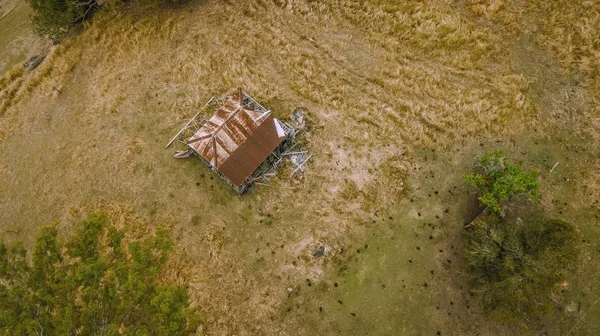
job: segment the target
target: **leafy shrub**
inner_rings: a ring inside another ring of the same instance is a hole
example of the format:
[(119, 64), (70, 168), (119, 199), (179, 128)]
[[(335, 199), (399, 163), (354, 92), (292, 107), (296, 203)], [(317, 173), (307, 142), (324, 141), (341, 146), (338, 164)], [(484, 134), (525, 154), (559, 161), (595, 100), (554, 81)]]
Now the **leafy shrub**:
[(538, 199), (538, 194), (539, 184), (534, 173), (523, 172), (519, 166), (510, 164), (502, 151), (491, 151), (478, 158), (475, 172), (464, 176), (465, 179), (478, 189), (480, 203), (492, 212), (499, 214), (503, 214), (503, 208), (510, 199), (518, 195), (522, 195), (530, 199)]
[(81, 22), (91, 16), (98, 7), (97, 0), (27, 0), (34, 11), (33, 22), (37, 32), (42, 35), (46, 35), (55, 40), (61, 38), (73, 24)]
[[(92, 0), (26, 0), (30, 5), (34, 11), (32, 18), (33, 23), (36, 30), (40, 35), (49, 37), (55, 40), (60, 40), (68, 31), (71, 27), (92, 17), (95, 11), (100, 8), (102, 1)], [(134, 3), (141, 6), (156, 6), (162, 4), (174, 4), (182, 2), (182, 0), (135, 0)], [(110, 4), (120, 8), (124, 6), (127, 1), (120, 1), (116, 0)]]
[(61, 244), (57, 237), (57, 229), (53, 226), (42, 228), (37, 237), (32, 256), (32, 262), (28, 262), (27, 252), (21, 243), (8, 247), (0, 241), (0, 335), (66, 335), (70, 334), (83, 335), (121, 334), (132, 335), (184, 335), (195, 331), (195, 319), (188, 309), (188, 297), (185, 288), (165, 284), (158, 279), (172, 245), (165, 230), (157, 230), (156, 236), (127, 244), (123, 242), (124, 232), (109, 226), (107, 215), (95, 214), (77, 225), (79, 229), (67, 243)]
[(468, 275), (473, 286), (473, 292), (480, 294), (486, 308), (503, 318), (514, 319), (542, 316), (550, 313), (555, 305), (553, 297), (559, 283), (564, 279), (577, 257), (576, 241), (578, 235), (574, 228), (566, 222), (550, 219), (528, 218), (522, 221), (510, 222), (493, 214), (491, 214), (472, 228), (467, 234), (466, 261)]

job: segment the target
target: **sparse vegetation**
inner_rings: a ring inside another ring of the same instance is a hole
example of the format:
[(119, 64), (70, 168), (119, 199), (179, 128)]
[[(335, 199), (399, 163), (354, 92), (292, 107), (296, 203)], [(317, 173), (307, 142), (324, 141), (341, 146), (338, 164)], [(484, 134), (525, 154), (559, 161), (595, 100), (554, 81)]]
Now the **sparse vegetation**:
[(195, 317), (188, 310), (188, 296), (185, 288), (162, 282), (160, 276), (172, 245), (166, 231), (157, 228), (155, 236), (125, 244), (125, 232), (110, 226), (107, 216), (103, 214), (94, 214), (75, 226), (75, 234), (66, 242), (59, 241), (56, 226), (43, 227), (37, 236), (33, 252), (29, 256), (22, 244), (15, 244), (9, 247), (0, 241), (0, 333), (4, 335), (136, 335), (184, 335), (195, 331)]

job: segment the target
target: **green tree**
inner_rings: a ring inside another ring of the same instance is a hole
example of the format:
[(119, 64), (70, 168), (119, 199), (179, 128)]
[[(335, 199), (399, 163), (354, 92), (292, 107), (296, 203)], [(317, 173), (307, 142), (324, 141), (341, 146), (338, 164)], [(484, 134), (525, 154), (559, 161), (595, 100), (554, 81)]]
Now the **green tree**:
[(503, 208), (507, 202), (516, 196), (524, 196), (533, 200), (538, 199), (538, 194), (539, 184), (534, 173), (522, 171), (518, 165), (512, 165), (502, 151), (491, 151), (478, 158), (474, 173), (469, 174), (464, 176), (465, 179), (478, 189), (480, 204), (488, 209), (493, 213), (499, 214), (503, 214)]
[(96, 0), (27, 0), (34, 11), (33, 20), (34, 26), (39, 34), (48, 36), (54, 39), (58, 39), (66, 33), (69, 27), (86, 19), (92, 15), (94, 11), (98, 8), (98, 4)]
[[(71, 27), (92, 17), (95, 11), (101, 7), (102, 1), (94, 0), (26, 0), (30, 5), (34, 11), (32, 18), (33, 24), (38, 34), (49, 37), (55, 40), (60, 40), (68, 32)], [(134, 3), (143, 7), (150, 7), (168, 4), (177, 4), (184, 0), (135, 0)], [(109, 5), (119, 8), (124, 8), (129, 1), (113, 1)]]
[(525, 319), (549, 314), (556, 305), (560, 284), (574, 264), (577, 256), (576, 244), (578, 235), (574, 228), (567, 223), (559, 220), (541, 219), (537, 216), (510, 222), (491, 213), (467, 232), (466, 257), (467, 272), (474, 292), (481, 295), (485, 308), (502, 318), (513, 319)]
[(159, 277), (172, 246), (167, 231), (159, 229), (153, 237), (127, 244), (123, 242), (125, 233), (110, 226), (108, 218), (105, 214), (95, 214), (77, 225), (78, 229), (72, 238), (64, 244), (59, 243), (55, 226), (43, 228), (37, 236), (31, 263), (27, 262), (27, 252), (20, 243), (9, 247), (0, 241), (0, 334), (5, 335), (111, 335), (115, 334), (134, 335), (184, 335), (194, 332), (197, 324), (194, 316), (188, 309), (188, 297), (185, 288), (162, 283)]

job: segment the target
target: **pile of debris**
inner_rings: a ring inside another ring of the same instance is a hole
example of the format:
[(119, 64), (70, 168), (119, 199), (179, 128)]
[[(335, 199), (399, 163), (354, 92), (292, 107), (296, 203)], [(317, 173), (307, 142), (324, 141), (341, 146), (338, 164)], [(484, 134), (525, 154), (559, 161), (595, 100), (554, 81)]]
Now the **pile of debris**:
[[(297, 142), (285, 152), (281, 154), (279, 158), (274, 162), (272, 170), (265, 172), (254, 180), (260, 180), (264, 183), (258, 182), (254, 182), (259, 185), (269, 185), (263, 182), (265, 182), (271, 177), (275, 175), (274, 171), (278, 168), (277, 167), (284, 159), (289, 161), (294, 167), (292, 172), (290, 178), (296, 177), (302, 180), (304, 176), (304, 173), (307, 168), (307, 162), (311, 159), (312, 155), (308, 151), (301, 148), (300, 149), (296, 148), (299, 143)], [(293, 124), (292, 125), (296, 132), (295, 131), (296, 141), (298, 138), (298, 134), (305, 130), (306, 122), (304, 115), (304, 110), (298, 108), (289, 116)], [(305, 136), (310, 134), (305, 132)]]
[(290, 157), (290, 162), (296, 167), (292, 173), (290, 177), (293, 177), (297, 172), (300, 177), (301, 180), (303, 176), (302, 172), (303, 173), (304, 172), (306, 165), (305, 165), (308, 160), (312, 157), (312, 154), (309, 154), (308, 151), (298, 151), (296, 152), (291, 152), (282, 154), (282, 155), (286, 155)]
[(278, 165), (285, 161), (291, 162), (295, 169), (291, 172), (290, 178), (296, 177), (302, 180), (304, 176), (304, 172), (307, 168), (307, 164), (308, 160), (313, 156), (305, 150), (301, 151), (290, 151), (282, 153), (280, 157), (274, 162), (272, 166), (262, 172), (253, 180), (254, 184), (266, 186), (271, 186), (266, 183), (268, 179), (276, 175), (275, 172), (277, 169)]

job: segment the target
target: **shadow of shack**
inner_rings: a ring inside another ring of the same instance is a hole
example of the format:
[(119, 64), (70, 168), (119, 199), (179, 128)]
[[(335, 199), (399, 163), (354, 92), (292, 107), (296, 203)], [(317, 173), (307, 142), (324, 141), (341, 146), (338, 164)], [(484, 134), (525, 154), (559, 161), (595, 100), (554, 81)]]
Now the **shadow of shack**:
[(255, 179), (275, 167), (282, 160), (281, 155), (294, 141), (295, 128), (273, 117), (270, 111), (266, 109), (247, 94), (240, 89), (233, 96), (227, 97), (223, 103), (214, 98), (206, 105), (217, 104), (216, 111), (212, 117), (203, 123), (186, 142), (191, 151), (212, 170), (232, 186), (235, 191), (241, 194), (247, 191)]

